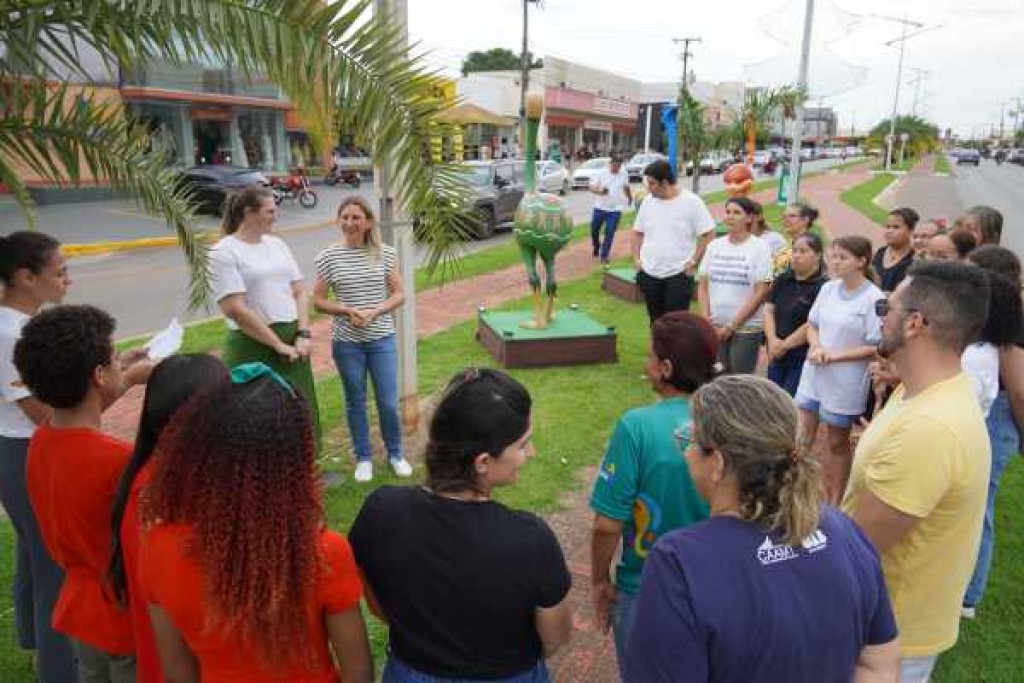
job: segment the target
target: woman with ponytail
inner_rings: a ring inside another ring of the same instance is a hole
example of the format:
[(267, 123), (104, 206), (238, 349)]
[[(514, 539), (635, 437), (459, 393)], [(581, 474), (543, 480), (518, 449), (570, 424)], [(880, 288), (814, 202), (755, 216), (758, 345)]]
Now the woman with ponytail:
[(692, 400), (693, 423), (675, 433), (698, 490), (710, 505), (711, 519), (663, 536), (647, 558), (624, 668), (630, 680), (655, 683), (680, 680), (680, 666), (685, 666), (686, 680), (742, 683), (896, 680), (900, 672), (897, 629), (877, 554), (855, 524), (840, 512), (822, 503), (817, 462), (797, 446), (797, 409), (789, 395), (768, 380), (753, 376), (724, 376), (698, 389)]
[(263, 186), (253, 185), (228, 196), (224, 205), (222, 228), (224, 235), (211, 251), (211, 282), (213, 294), (229, 327), (222, 358), (229, 368), (247, 362), (263, 362), (284, 376), (301, 391), (311, 412), (315, 433), (319, 439), (320, 429), (313, 375), (310, 362), (311, 340), (308, 298), (303, 275), (286, 243), (270, 233), (277, 213), (272, 192)]

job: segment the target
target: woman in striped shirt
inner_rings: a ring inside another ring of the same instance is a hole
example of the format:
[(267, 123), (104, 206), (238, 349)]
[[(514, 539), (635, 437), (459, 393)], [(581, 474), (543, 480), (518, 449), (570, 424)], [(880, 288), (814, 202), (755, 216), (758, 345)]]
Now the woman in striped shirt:
[(333, 315), (333, 357), (341, 375), (345, 398), (347, 420), (357, 461), (355, 478), (359, 483), (372, 480), (372, 454), (366, 403), (368, 374), (373, 383), (382, 434), (391, 466), (398, 476), (409, 477), (413, 470), (402, 454), (401, 427), (398, 411), (398, 370), (395, 320), (393, 312), (405, 302), (395, 248), (383, 244), (372, 210), (365, 200), (357, 196), (351, 196), (342, 201), (336, 218), (343, 237), (316, 256), (315, 310)]

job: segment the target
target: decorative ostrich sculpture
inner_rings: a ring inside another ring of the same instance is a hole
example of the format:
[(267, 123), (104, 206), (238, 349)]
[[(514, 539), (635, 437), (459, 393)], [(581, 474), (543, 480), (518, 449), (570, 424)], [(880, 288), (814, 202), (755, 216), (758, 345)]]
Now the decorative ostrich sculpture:
[[(554, 302), (557, 291), (557, 283), (555, 275), (555, 255), (570, 242), (573, 225), (566, 206), (559, 196), (536, 192), (536, 155), (538, 131), (544, 107), (542, 95), (532, 94), (527, 97), (526, 108), (527, 125), (525, 143), (524, 196), (516, 212), (514, 232), (528, 276), (534, 299), (534, 317), (522, 323), (523, 327), (542, 329), (548, 327), (554, 316)], [(546, 304), (541, 295), (541, 282), (536, 263), (538, 255), (544, 263)]]

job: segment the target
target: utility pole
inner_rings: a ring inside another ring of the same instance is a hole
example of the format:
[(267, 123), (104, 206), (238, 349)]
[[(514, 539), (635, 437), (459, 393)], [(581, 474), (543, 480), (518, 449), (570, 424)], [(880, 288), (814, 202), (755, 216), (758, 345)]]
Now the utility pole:
[[(805, 113), (805, 104), (802, 100), (796, 110), (795, 128), (791, 153), (791, 167), (788, 180), (789, 186), (786, 190), (786, 200), (789, 205), (798, 201), (801, 166), (801, 152)], [(805, 98), (808, 92), (808, 74), (814, 12), (814, 0), (806, 0), (804, 25), (801, 54), (797, 84), (798, 91)]]
[[(380, 199), (378, 215), (383, 241), (396, 247), (399, 268), (403, 276), (405, 303), (396, 312), (399, 376), (399, 407), (401, 418), (406, 430), (411, 431), (418, 426), (420, 418), (418, 390), (416, 322), (415, 266), (412, 227), (405, 214), (404, 207), (399, 206), (395, 200), (395, 165), (393, 157), (387, 150), (375, 150), (375, 156), (379, 161), (374, 169), (374, 182)], [(408, 43), (408, 19), (407, 0), (374, 0), (373, 14), (375, 18), (390, 18), (400, 34), (404, 43)]]
[[(687, 37), (683, 38), (673, 38), (672, 41), (675, 44), (683, 43), (683, 52), (681, 56), (683, 62), (682, 83), (682, 92), (688, 94), (688, 88), (689, 72), (688, 67), (689, 59), (692, 55), (689, 48), (690, 43), (699, 43), (703, 41), (700, 37)], [(700, 159), (695, 156), (692, 160), (693, 166), (693, 174), (692, 189), (695, 194), (699, 191), (700, 169)], [(686, 155), (680, 154), (680, 160), (683, 174), (685, 177), (686, 159)], [(677, 113), (677, 117), (681, 117), (682, 113), (682, 106), (683, 102), (681, 101)]]
[(519, 129), (519, 145), (521, 153), (525, 153), (523, 149), (525, 144), (526, 128), (526, 111), (525, 106), (528, 87), (530, 62), (528, 48), (528, 6), (530, 2), (539, 3), (539, 0), (523, 0), (523, 25), (522, 40), (520, 88)]
[(910, 67), (910, 70), (914, 72), (918, 76), (907, 83), (914, 86), (914, 95), (912, 109), (912, 114), (915, 118), (918, 114), (919, 102), (921, 98), (920, 93), (921, 83), (929, 77), (930, 73), (928, 70), (918, 68)]
[[(869, 16), (901, 24), (902, 32), (900, 37), (884, 43), (887, 47), (899, 43), (900, 47), (896, 83), (892, 112), (890, 120), (890, 131), (886, 139), (887, 143), (885, 163), (885, 170), (888, 171), (891, 167), (895, 135), (896, 118), (898, 114), (898, 106), (906, 44), (907, 40), (929, 31), (941, 28), (941, 24), (925, 28), (925, 24), (919, 22), (908, 20), (905, 16), (901, 18), (881, 15), (869, 14)], [(914, 33), (907, 33), (911, 27), (917, 29)]]

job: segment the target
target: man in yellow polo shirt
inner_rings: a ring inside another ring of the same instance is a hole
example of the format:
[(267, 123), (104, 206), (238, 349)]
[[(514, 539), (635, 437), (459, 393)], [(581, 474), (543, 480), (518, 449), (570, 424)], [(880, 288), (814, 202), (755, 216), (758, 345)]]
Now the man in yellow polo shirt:
[(858, 523), (880, 553), (886, 582), (899, 626), (902, 657), (901, 683), (927, 683), (940, 653), (952, 647), (957, 641), (961, 601), (976, 559), (985, 507), (990, 463), (989, 442), (983, 418), (969, 378), (961, 370), (960, 358), (965, 346), (978, 336), (987, 315), (988, 285), (981, 269), (950, 262), (921, 264), (888, 298), (875, 306), (883, 322), (883, 339), (878, 351), (896, 365), (903, 383), (860, 438), (842, 508)]

